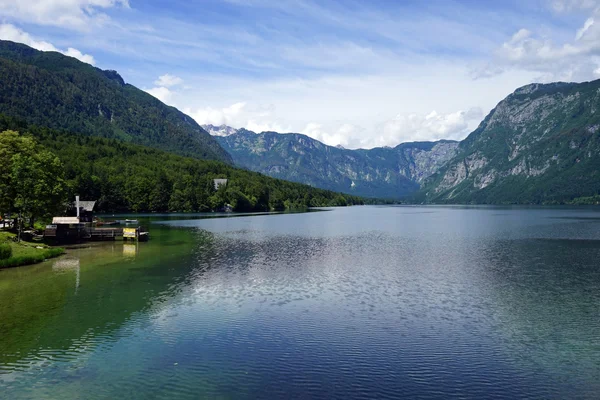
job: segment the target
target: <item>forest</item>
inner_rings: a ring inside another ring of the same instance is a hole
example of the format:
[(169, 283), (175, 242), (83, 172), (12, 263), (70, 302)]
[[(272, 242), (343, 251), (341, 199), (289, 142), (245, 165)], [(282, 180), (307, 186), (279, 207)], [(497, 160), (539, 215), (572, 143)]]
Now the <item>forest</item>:
[[(23, 211), (33, 219), (46, 218), (64, 209), (68, 201), (78, 195), (85, 200), (97, 200), (96, 212), (200, 212), (222, 209), (227, 203), (238, 212), (279, 210), (326, 206), (340, 206), (364, 204), (364, 199), (358, 197), (315, 188), (305, 185), (271, 178), (217, 161), (199, 160), (117, 140), (88, 136), (36, 126), (0, 114), (0, 213)], [(213, 182), (217, 178), (227, 178), (229, 183), (215, 190)]]

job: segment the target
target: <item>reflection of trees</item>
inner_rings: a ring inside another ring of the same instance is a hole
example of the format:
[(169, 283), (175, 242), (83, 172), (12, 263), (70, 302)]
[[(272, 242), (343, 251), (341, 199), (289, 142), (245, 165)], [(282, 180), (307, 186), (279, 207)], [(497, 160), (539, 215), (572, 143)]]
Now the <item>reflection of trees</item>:
[[(598, 265), (600, 241), (531, 239), (512, 241), (493, 241), (487, 250), (482, 261), (484, 278), (494, 311), (494, 326), (504, 339), (503, 345), (511, 352), (511, 356), (518, 360), (546, 367), (550, 366), (564, 370), (572, 369), (574, 375), (586, 371), (598, 378), (598, 359), (600, 352), (598, 347), (600, 312), (600, 293), (598, 286), (600, 271)], [(600, 390), (597, 379), (594, 387)]]
[(0, 366), (16, 362), (43, 349), (67, 350), (77, 341), (94, 342), (96, 336), (112, 337), (111, 333), (121, 328), (134, 314), (146, 311), (178, 290), (179, 286), (188, 282), (195, 265), (191, 255), (194, 247), (200, 245), (210, 249), (211, 235), (205, 235), (200, 238), (191, 237), (189, 230), (177, 229), (164, 229), (153, 242), (140, 244), (135, 257), (124, 257), (120, 244), (112, 244), (82, 251), (72, 251), (64, 258), (38, 265), (2, 271), (0, 283)]

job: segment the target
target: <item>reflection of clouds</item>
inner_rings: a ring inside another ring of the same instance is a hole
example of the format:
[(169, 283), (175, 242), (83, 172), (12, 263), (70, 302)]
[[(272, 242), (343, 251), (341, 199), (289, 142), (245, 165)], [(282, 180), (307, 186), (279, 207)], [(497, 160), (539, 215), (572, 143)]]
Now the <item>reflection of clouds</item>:
[(80, 261), (77, 257), (77, 259), (60, 259), (54, 262), (52, 270), (56, 272), (62, 272), (73, 271), (76, 273), (75, 292), (76, 294), (78, 290), (80, 283)]
[(52, 270), (56, 272), (65, 271), (71, 271), (80, 268), (80, 260), (78, 259), (59, 259), (53, 263)]

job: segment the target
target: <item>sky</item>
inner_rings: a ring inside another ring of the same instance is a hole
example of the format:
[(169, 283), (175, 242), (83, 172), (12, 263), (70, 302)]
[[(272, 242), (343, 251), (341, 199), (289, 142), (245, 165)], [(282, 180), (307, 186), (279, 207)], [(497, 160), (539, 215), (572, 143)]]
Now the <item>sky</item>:
[(355, 148), (390, 146), (412, 141), (465, 138), (497, 103), (517, 88), (533, 82), (572, 81), (579, 82), (600, 78), (600, 0), (455, 0), (362, 0), (194, 0), (0, 0), (0, 39), (20, 42), (45, 51), (59, 51), (102, 69), (116, 69), (126, 81), (192, 116), (200, 124), (226, 125), (256, 131), (301, 132), (327, 144)]

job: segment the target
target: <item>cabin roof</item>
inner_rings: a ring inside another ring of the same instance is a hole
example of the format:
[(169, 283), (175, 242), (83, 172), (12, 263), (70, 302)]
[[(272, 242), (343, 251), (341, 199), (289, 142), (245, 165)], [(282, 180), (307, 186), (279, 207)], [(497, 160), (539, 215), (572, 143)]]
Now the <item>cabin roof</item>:
[[(96, 201), (81, 201), (80, 199), (79, 203), (79, 207), (83, 209), (85, 211), (89, 211), (90, 213), (94, 209)], [(72, 203), (73, 208), (77, 207), (76, 206), (76, 202)]]

